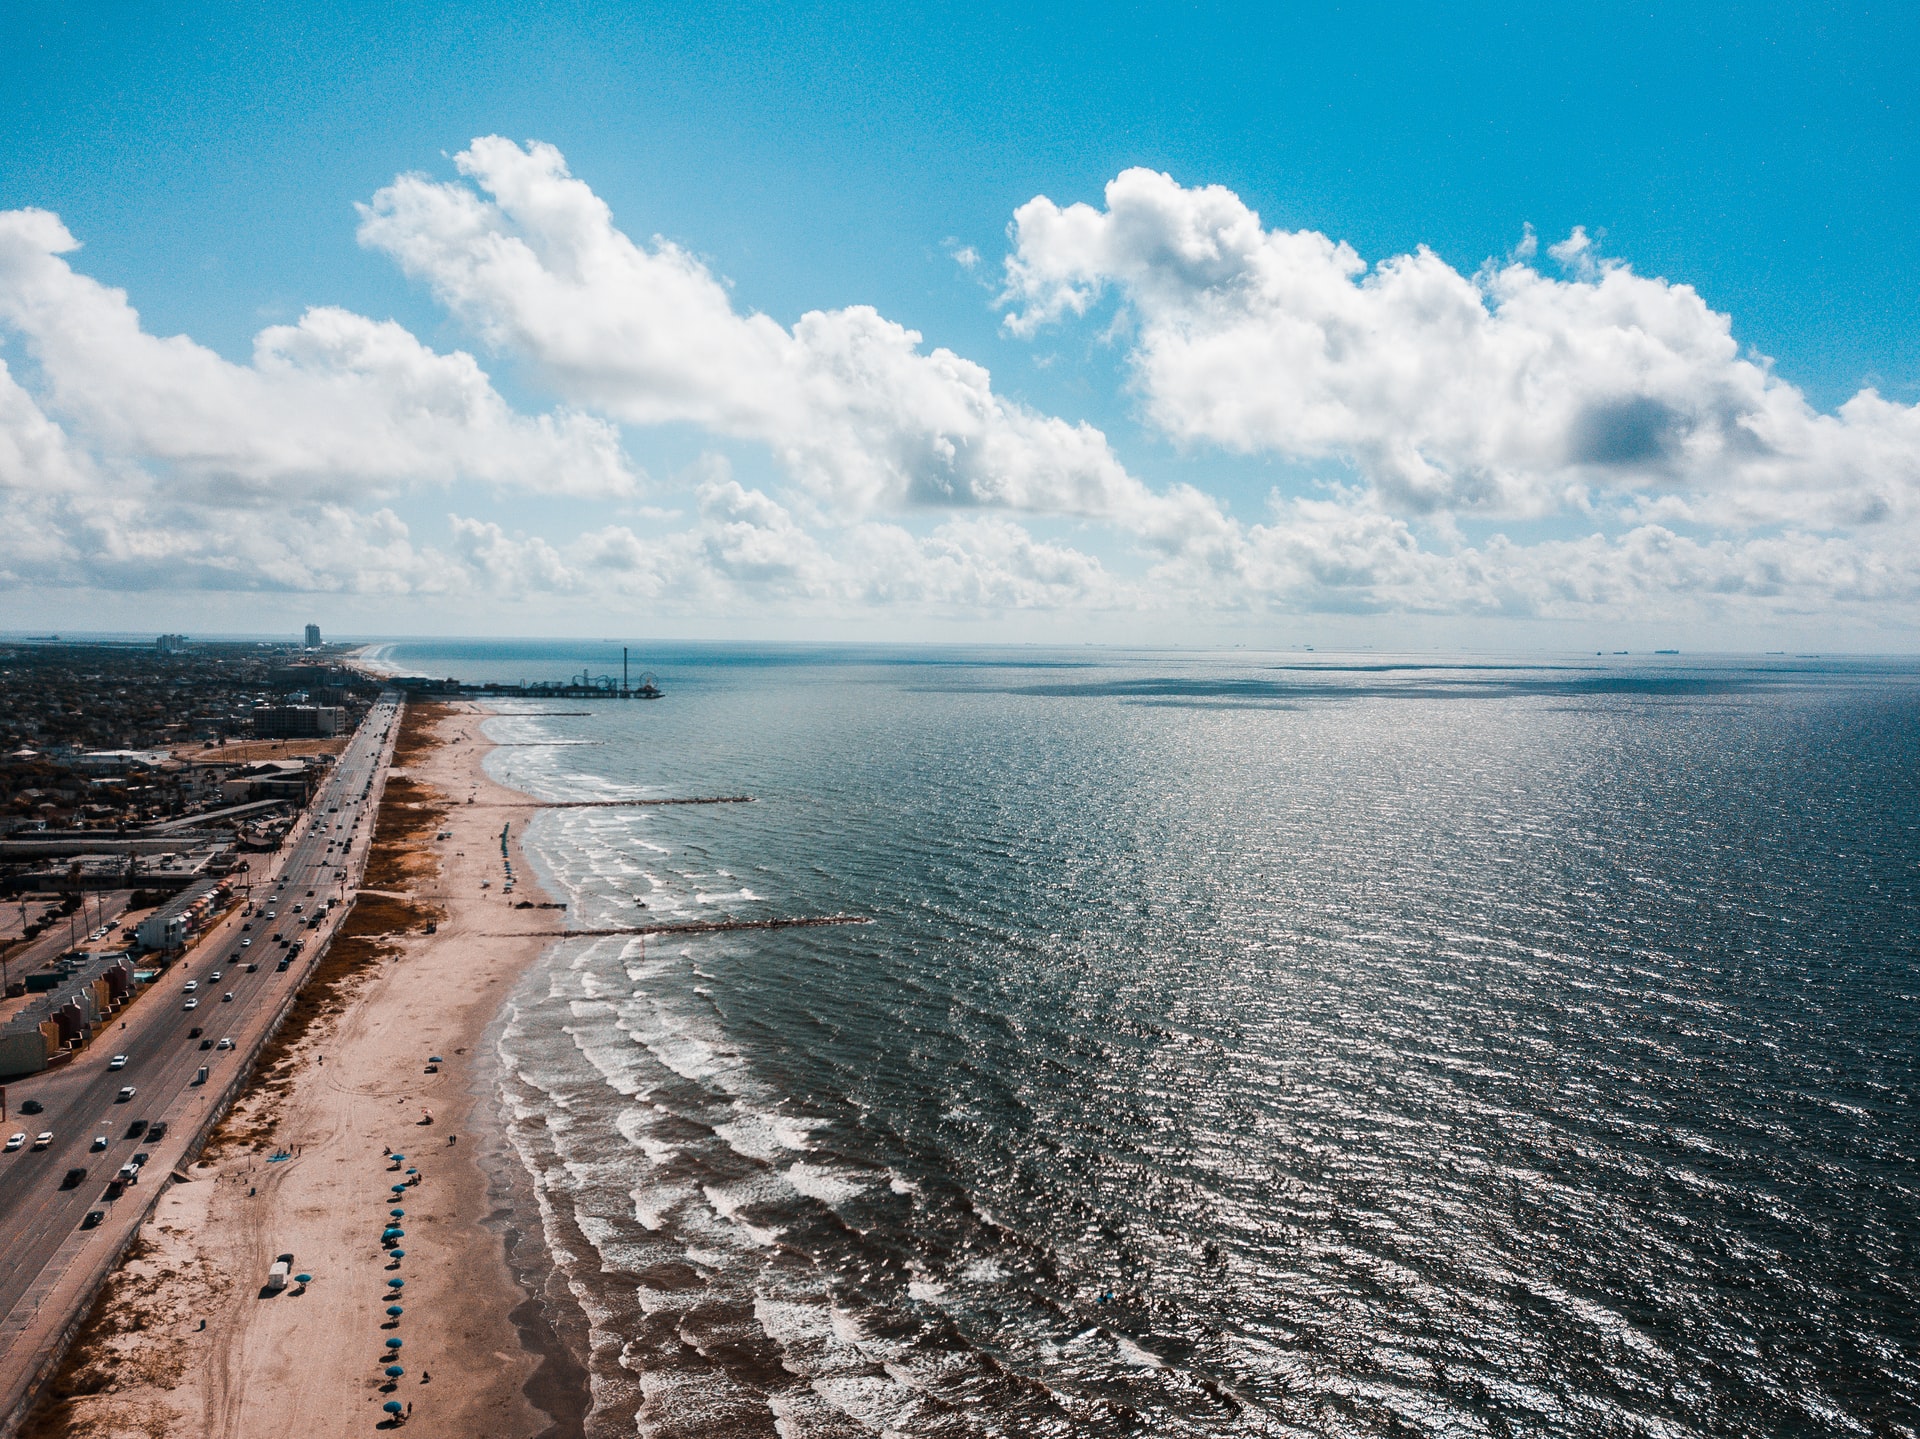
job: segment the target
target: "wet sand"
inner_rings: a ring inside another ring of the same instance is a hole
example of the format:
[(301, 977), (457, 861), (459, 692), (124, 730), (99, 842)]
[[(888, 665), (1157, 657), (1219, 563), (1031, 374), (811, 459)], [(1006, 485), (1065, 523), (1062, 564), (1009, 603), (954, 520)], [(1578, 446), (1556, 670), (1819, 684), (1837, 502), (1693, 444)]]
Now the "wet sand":
[[(546, 901), (512, 839), (515, 893), (502, 896), (501, 825), (518, 835), (529, 801), (485, 778), (481, 707), (466, 703), (439, 708), (435, 745), (416, 747), (393, 774), (438, 792), (445, 819), (414, 840), (406, 888), (381, 892), (377, 860), (362, 898), (439, 910), (438, 933), (396, 936), (359, 977), (343, 982), (344, 1008), (313, 1025), (239, 1105), (192, 1173), (163, 1197), (132, 1256), (110, 1283), (96, 1322), (75, 1348), (62, 1388), (77, 1396), (41, 1417), (51, 1434), (277, 1436), (294, 1428), (306, 1439), (384, 1431), (389, 1399), (412, 1407), (406, 1428), (425, 1439), (579, 1434), (585, 1379), (513, 1271), (537, 1284), (542, 1260), (538, 1235), (517, 1231), (508, 1158), (498, 1144), (484, 1044), (511, 987), (549, 941), (558, 910), (512, 906)], [(269, 1297), (263, 1290), (269, 1267), (284, 1252), (312, 1282)], [(386, 1223), (404, 1228), (399, 1261), (381, 1248)], [(387, 1319), (393, 1278), (404, 1279), (399, 1320)], [(407, 1372), (392, 1382), (382, 1372), (393, 1361)], [(397, 1169), (384, 1149), (408, 1156)]]

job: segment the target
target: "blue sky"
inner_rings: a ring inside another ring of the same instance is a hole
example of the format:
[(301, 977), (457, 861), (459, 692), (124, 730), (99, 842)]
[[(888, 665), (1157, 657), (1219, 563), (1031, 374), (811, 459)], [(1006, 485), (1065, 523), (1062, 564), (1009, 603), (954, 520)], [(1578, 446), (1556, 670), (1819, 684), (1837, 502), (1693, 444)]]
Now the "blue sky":
[[(1663, 483), (1639, 477), (1627, 518), (1576, 506), (1396, 504), (1354, 440), (1316, 446), (1269, 424), (1253, 435), (1170, 414), (1141, 357), (1153, 321), (1119, 271), (1085, 281), (1098, 292), (1083, 313), (1016, 335), (1003, 270), (1014, 212), (1037, 196), (1101, 208), (1105, 186), (1135, 166), (1230, 192), (1271, 231), (1319, 231), (1373, 264), (1426, 246), (1464, 277), (1538, 234), (1541, 273), (1562, 278), (1543, 250), (1583, 226), (1601, 260), (1690, 287), (1819, 414), (1868, 387), (1898, 406), (1920, 401), (1918, 10), (1817, 5), (1512, 7), (1315, 6), (543, 7), (460, 5), (10, 7), (0, 21), (0, 210), (51, 210), (83, 246), (63, 263), (126, 294), (148, 335), (182, 334), (244, 366), (258, 331), (320, 304), (399, 323), (435, 352), (472, 351), (505, 401), (526, 415), (582, 405), (525, 346), (485, 342), (480, 323), (361, 235), (361, 206), (405, 171), (458, 184), (451, 157), (482, 135), (550, 143), (637, 243), (664, 235), (729, 282), (735, 306), (792, 326), (806, 311), (864, 305), (987, 368), (1006, 401), (1101, 431), (1121, 466), (1154, 491), (1191, 484), (1240, 524), (1259, 522), (1273, 501), (1371, 485), (1433, 552), (1627, 533), (1662, 503)], [(943, 512), (901, 500), (851, 513), (813, 513), (759, 431), (609, 416), (646, 493), (609, 508), (603, 497), (397, 485), (378, 497), (426, 545), (454, 506), (561, 553), (596, 525), (671, 526), (716, 462), (833, 548), (836, 526), (885, 521), (925, 540)], [(1152, 626), (1231, 628), (1252, 614), (1265, 637), (1326, 625), (1572, 637), (1672, 610), (1648, 598), (1490, 600), (1245, 582), (1220, 604), (1189, 588)], [(169, 606), (169, 621), (312, 609), (305, 583), (339, 625), (362, 626), (395, 611), (337, 566), (217, 581), (193, 566), (95, 581), (79, 534), (69, 573), (10, 569), (21, 613), (72, 628)], [(1139, 624), (1140, 595), (1018, 600), (876, 599), (855, 580), (762, 587), (726, 577), (726, 627), (744, 634), (811, 626), (837, 632), (1100, 632)], [(1699, 633), (1751, 639), (1823, 626), (1905, 649), (1914, 607), (1902, 585), (1775, 588), (1748, 579), (1746, 600), (1696, 605)], [(1015, 507), (1024, 530), (1149, 587), (1170, 542), (1047, 502)], [(164, 505), (172, 457), (120, 453), (71, 415), (31, 335), (0, 322), (0, 360), (91, 463), (139, 464)], [(1804, 508), (1705, 518), (1696, 503), (1675, 533), (1703, 544), (1841, 532)], [(562, 629), (592, 590), (558, 582), (489, 618), (510, 628)], [(619, 601), (663, 633), (711, 622), (711, 604), (676, 610), (668, 575)], [(439, 582), (398, 603), (434, 630), (475, 612)], [(1908, 428), (1876, 437), (1873, 484), (1906, 492)]]

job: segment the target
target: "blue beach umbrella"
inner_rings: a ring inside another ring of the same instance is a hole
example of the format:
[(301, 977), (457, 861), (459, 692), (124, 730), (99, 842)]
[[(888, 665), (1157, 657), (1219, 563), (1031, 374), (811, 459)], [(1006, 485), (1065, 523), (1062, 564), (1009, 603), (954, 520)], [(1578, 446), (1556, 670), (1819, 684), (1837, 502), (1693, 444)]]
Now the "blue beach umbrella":
[(397, 1350), (402, 1347), (403, 1341), (397, 1337), (391, 1337), (385, 1341), (385, 1347), (390, 1350)]
[(403, 1183), (396, 1183), (390, 1186), (391, 1192), (396, 1195), (403, 1194), (407, 1186)]
[(404, 1231), (394, 1226), (389, 1226), (383, 1230), (382, 1239), (391, 1239), (403, 1236)]
[(396, 1379), (403, 1376), (406, 1370), (401, 1366), (396, 1364), (387, 1366), (384, 1372), (387, 1377)]
[(404, 1286), (404, 1278), (396, 1277), (387, 1281), (388, 1287), (392, 1289), (398, 1289)]
[(405, 1251), (398, 1248), (393, 1248), (388, 1251), (391, 1256), (397, 1260), (401, 1259), (405, 1257)]
[(388, 1315), (397, 1319), (404, 1313), (403, 1307), (397, 1304), (388, 1306), (386, 1310)]
[(404, 1217), (406, 1211), (403, 1208), (396, 1207), (389, 1209), (390, 1216), (397, 1218)]
[(405, 1172), (411, 1175), (419, 1173), (418, 1172), (417, 1168), (409, 1167)]
[(313, 1276), (309, 1274), (303, 1273), (295, 1276), (295, 1282), (299, 1284), (308, 1284), (312, 1282)]
[(439, 1063), (443, 1062), (441, 1056), (433, 1055), (429, 1057), (429, 1063)]
[(396, 1165), (404, 1162), (405, 1158), (404, 1154), (394, 1153), (390, 1157)]
[(383, 1405), (383, 1409), (388, 1413), (396, 1415), (400, 1414), (404, 1406), (399, 1401), (393, 1400), (389, 1400)]

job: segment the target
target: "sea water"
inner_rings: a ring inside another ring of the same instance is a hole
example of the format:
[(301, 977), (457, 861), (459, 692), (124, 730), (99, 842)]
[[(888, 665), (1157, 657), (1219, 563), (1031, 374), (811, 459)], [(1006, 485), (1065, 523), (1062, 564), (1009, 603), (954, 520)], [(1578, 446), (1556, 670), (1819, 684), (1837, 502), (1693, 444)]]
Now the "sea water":
[[(501, 1103), (555, 1269), (550, 1293), (592, 1379), (594, 1435), (1887, 1434), (1920, 1426), (1920, 1118), (1914, 1111), (1920, 1011), (1920, 672), (1907, 663), (1648, 657), (1512, 660), (996, 650), (648, 647), (661, 701), (503, 701), (490, 766), (500, 780), (552, 801), (750, 795), (751, 805), (548, 809), (526, 833), (528, 853), (578, 929), (857, 913), (870, 925), (560, 941), (526, 976), (498, 1027)], [(417, 644), (385, 653), (402, 670), (494, 680), (620, 673), (617, 646)]]

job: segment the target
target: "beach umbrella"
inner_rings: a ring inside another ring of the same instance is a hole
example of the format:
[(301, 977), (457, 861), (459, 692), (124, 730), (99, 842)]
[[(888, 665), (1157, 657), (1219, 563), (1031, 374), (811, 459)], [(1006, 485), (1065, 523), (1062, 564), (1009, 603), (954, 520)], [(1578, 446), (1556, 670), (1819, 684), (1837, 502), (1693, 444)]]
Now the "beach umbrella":
[(391, 1337), (385, 1341), (385, 1347), (391, 1350), (397, 1350), (402, 1347), (403, 1341), (397, 1337)]
[(404, 1278), (396, 1277), (387, 1281), (388, 1287), (392, 1289), (398, 1289), (404, 1286)]
[(396, 1318), (400, 1317), (404, 1312), (403, 1307), (397, 1304), (388, 1306), (386, 1313), (390, 1316)]
[(405, 1172), (411, 1175), (419, 1173), (416, 1167), (408, 1167)]
[(403, 1376), (406, 1370), (401, 1366), (396, 1364), (387, 1366), (384, 1372), (387, 1377), (396, 1379)]
[(382, 1238), (392, 1238), (401, 1236), (404, 1232), (397, 1227), (389, 1225), (383, 1231)]
[(401, 1413), (404, 1407), (398, 1400), (389, 1400), (383, 1406), (384, 1410), (391, 1414), (397, 1415)]
[(299, 1284), (307, 1284), (312, 1282), (313, 1276), (309, 1274), (303, 1273), (295, 1276), (295, 1282)]
[(396, 1261), (405, 1257), (405, 1251), (396, 1247), (387, 1251)]
[(441, 1056), (433, 1055), (429, 1057), (429, 1063), (439, 1063), (443, 1062)]
[(397, 1165), (404, 1162), (405, 1158), (404, 1154), (394, 1153), (390, 1157)]
[(390, 1216), (397, 1218), (404, 1217), (406, 1211), (403, 1208), (395, 1207), (389, 1209)]
[(396, 1183), (389, 1187), (391, 1192), (396, 1195), (403, 1194), (407, 1186), (403, 1183)]

